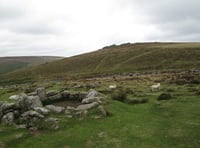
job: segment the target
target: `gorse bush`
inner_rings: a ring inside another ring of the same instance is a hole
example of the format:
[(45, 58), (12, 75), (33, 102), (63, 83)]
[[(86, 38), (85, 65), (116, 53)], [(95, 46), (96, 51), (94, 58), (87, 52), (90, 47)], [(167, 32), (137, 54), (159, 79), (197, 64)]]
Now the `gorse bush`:
[(148, 101), (148, 99), (146, 98), (130, 98), (129, 100), (128, 98), (126, 102), (130, 104), (138, 104), (147, 103)]
[(167, 100), (172, 99), (172, 95), (169, 93), (162, 93), (162, 95), (161, 93), (157, 99), (158, 100)]

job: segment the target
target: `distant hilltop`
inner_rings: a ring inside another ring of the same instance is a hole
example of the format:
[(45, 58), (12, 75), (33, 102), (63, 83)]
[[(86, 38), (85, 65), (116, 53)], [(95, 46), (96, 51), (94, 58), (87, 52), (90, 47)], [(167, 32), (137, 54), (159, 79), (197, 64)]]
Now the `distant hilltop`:
[(29, 66), (34, 66), (50, 62), (58, 60), (63, 59), (63, 57), (49, 56), (15, 56), (11, 57), (0, 57), (0, 74), (3, 74), (15, 71)]

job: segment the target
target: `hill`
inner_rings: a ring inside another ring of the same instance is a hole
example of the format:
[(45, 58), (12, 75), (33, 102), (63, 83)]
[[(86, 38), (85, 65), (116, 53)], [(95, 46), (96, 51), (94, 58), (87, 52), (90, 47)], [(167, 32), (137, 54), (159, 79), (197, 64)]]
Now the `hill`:
[(52, 78), (61, 79), (84, 76), (104, 75), (105, 74), (137, 72), (152, 71), (160, 70), (158, 71), (169, 70), (185, 70), (194, 68), (195, 69), (200, 69), (200, 43), (159, 43), (137, 43), (133, 44), (127, 43), (125, 44), (108, 46), (96, 51), (80, 55), (67, 58), (53, 62), (44, 64), (34, 67), (26, 69), (13, 73), (8, 74), (3, 76), (4, 82), (9, 82), (15, 80), (23, 81), (36, 79), (41, 78)]
[(59, 60), (63, 58), (61, 57), (45, 56), (21, 56), (19, 57), (0, 57), (0, 74), (3, 74), (15, 71), (19, 69), (24, 68), (30, 66), (34, 66), (50, 62), (57, 60)]

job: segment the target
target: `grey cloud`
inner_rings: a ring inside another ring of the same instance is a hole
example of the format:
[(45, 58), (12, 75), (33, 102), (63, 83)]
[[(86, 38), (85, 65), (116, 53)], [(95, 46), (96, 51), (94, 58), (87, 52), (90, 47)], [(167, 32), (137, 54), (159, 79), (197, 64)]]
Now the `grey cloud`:
[(39, 35), (42, 34), (55, 34), (59, 32), (60, 31), (55, 30), (57, 29), (52, 28), (47, 25), (41, 24), (37, 23), (39, 24), (31, 25), (24, 25), (16, 27), (15, 27), (12, 29), (11, 30), (16, 33), (25, 34)]
[(0, 22), (3, 21), (16, 18), (19, 18), (23, 16), (23, 11), (20, 9), (19, 8), (7, 7), (0, 6)]
[(148, 40), (164, 40), (162, 41), (171, 40), (186, 40), (191, 41), (196, 40), (194, 41), (200, 40), (200, 24), (199, 26), (200, 20), (200, 1), (198, 0), (155, 0), (151, 1), (147, 0), (139, 0), (141, 1), (133, 0), (128, 0), (128, 2), (132, 7), (136, 9), (138, 13), (140, 13), (145, 16), (145, 20), (143, 21), (147, 24), (150, 24), (156, 27), (156, 28), (160, 33), (150, 35), (145, 38)]

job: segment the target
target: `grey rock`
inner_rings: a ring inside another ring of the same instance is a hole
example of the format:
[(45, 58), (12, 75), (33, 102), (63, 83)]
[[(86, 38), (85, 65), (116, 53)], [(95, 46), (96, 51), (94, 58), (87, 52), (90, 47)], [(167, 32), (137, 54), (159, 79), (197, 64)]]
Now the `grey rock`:
[(69, 115), (70, 114), (72, 113), (68, 110), (65, 110), (65, 114)]
[(98, 108), (101, 113), (105, 116), (107, 116), (107, 113), (105, 109), (101, 104)]
[(34, 109), (34, 110), (43, 115), (47, 115), (50, 111), (44, 107), (36, 107), (32, 109)]
[(64, 112), (65, 108), (63, 107), (52, 105), (47, 105), (44, 107), (55, 113), (60, 113)]
[[(6, 103), (6, 102), (2, 104), (0, 108), (0, 112), (2, 112), (4, 114), (9, 113), (7, 112), (12, 112), (20, 107), (18, 105), (17, 103)], [(1, 113), (0, 113), (0, 114), (1, 114)]]
[(31, 111), (24, 112), (21, 116), (25, 118), (30, 117), (43, 118), (45, 117), (41, 114), (33, 110), (29, 110)]
[(14, 113), (12, 112), (10, 112), (6, 114), (2, 117), (1, 122), (3, 125), (10, 125), (14, 124)]
[(20, 97), (19, 101), (19, 105), (22, 110), (22, 112), (30, 110), (36, 107), (42, 107), (43, 106), (41, 101), (39, 97), (37, 96), (30, 96), (24, 95)]
[(39, 97), (41, 101), (46, 101), (47, 100), (47, 96), (45, 88), (37, 88), (36, 90), (37, 94)]
[(46, 121), (47, 123), (48, 124), (50, 128), (55, 129), (55, 130), (59, 128), (59, 120), (56, 118), (48, 117), (50, 118), (45, 119), (45, 123)]
[(26, 94), (29, 96), (37, 96), (37, 92), (32, 92), (30, 93)]
[(47, 92), (47, 97), (54, 96), (58, 94), (59, 92), (55, 90), (51, 90)]
[(86, 98), (82, 100), (82, 103), (85, 104), (94, 102), (98, 102), (101, 103), (101, 97), (88, 97), (90, 98)]
[(26, 124), (21, 124), (19, 125), (15, 125), (15, 128), (18, 129), (25, 129), (26, 128)]
[(67, 110), (70, 110), (73, 111), (77, 109), (75, 107), (67, 106)]
[(11, 100), (19, 100), (20, 96), (18, 95), (13, 95), (8, 98)]
[(62, 98), (69, 98), (70, 96), (70, 92), (68, 91), (63, 91), (62, 93), (61, 91)]
[(95, 97), (100, 97), (102, 95), (100, 93), (93, 89), (90, 89), (87, 95), (86, 94), (86, 98)]
[(91, 89), (86, 96), (82, 101), (83, 104), (87, 103), (96, 102), (101, 102), (101, 98), (102, 100), (101, 95), (101, 94), (95, 90), (93, 89)]
[(93, 103), (79, 105), (76, 109), (77, 110), (86, 110), (91, 109), (97, 106), (99, 104), (96, 102), (91, 102)]
[(67, 115), (67, 119), (68, 118), (70, 119), (74, 117), (71, 115)]
[(77, 115), (82, 118), (85, 118), (87, 116), (88, 112), (87, 110), (81, 110), (77, 112), (76, 111), (76, 115)]
[(97, 134), (99, 138), (101, 138), (105, 137), (106, 133), (105, 135), (105, 132), (101, 132)]
[(48, 99), (49, 100), (53, 101), (62, 99), (62, 97), (61, 93), (57, 93), (57, 94), (53, 96), (49, 96)]

